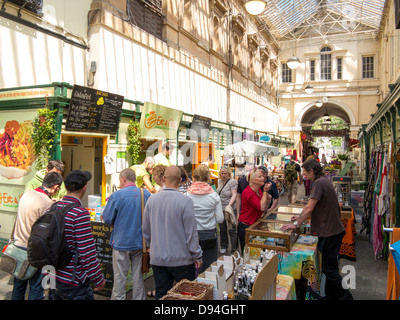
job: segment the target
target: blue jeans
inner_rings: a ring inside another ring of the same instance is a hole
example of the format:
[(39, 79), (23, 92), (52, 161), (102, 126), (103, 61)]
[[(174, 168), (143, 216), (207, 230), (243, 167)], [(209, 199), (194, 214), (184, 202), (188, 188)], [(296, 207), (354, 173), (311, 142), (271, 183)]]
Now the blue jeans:
[(28, 284), (29, 282), (29, 291), (28, 300), (43, 300), (44, 296), (44, 290), (42, 284), (43, 275), (39, 269), (32, 278), (28, 280), (21, 280), (14, 277), (13, 289), (12, 294), (12, 300), (24, 300)]
[(152, 268), (155, 282), (156, 292), (155, 297), (158, 301), (161, 298), (172, 288), (174, 279), (177, 283), (178, 282), (184, 279), (194, 281), (196, 277), (195, 263), (190, 265), (172, 267), (168, 267), (152, 265)]
[(90, 281), (86, 281), (85, 283), (82, 283), (77, 286), (66, 284), (56, 280), (56, 289), (50, 289), (49, 296), (49, 300), (94, 300), (94, 296), (92, 287), (90, 285)]

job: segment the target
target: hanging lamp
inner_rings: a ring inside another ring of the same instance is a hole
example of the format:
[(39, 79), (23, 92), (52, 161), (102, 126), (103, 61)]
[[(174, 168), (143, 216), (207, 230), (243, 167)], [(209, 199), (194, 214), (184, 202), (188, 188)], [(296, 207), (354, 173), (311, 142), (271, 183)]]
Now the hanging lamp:
[(292, 57), (288, 59), (287, 64), (289, 68), (293, 70), (294, 69), (298, 68), (298, 66), (299, 66), (301, 62), (299, 58), (295, 56), (292, 56)]
[(314, 87), (311, 85), (307, 85), (305, 88), (305, 92), (308, 94), (310, 94), (314, 92)]
[(265, 0), (248, 0), (250, 1), (246, 1), (245, 4), (244, 3), (247, 12), (252, 15), (257, 15), (264, 11), (266, 7), (267, 3), (267, 1)]
[(321, 99), (320, 99), (315, 103), (316, 107), (322, 107), (323, 103)]

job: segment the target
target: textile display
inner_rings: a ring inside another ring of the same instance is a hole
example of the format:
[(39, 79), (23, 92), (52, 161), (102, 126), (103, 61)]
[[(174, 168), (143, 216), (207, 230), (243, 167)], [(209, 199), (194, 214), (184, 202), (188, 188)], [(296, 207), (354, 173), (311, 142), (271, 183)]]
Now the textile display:
[(277, 281), (276, 288), (276, 300), (296, 300), (296, 295), (295, 284), (294, 279), (290, 276), (285, 275), (281, 274), (279, 274), (278, 273), (276, 283)]
[(392, 237), (392, 248), (394, 249), (389, 257), (388, 266), (388, 274), (387, 287), (386, 300), (399, 300), (400, 296), (400, 237), (400, 228), (393, 228)]
[(356, 261), (355, 242), (356, 229), (355, 226), (355, 217), (353, 209), (352, 210), (352, 215), (351, 219), (342, 219), (342, 221), (345, 227), (345, 234), (342, 240), (341, 249), (340, 247), (339, 256), (340, 258), (344, 258), (351, 261)]
[(297, 242), (292, 248), (290, 252), (279, 252), (279, 258), (278, 273), (288, 275), (292, 277), (296, 280), (305, 279), (307, 280), (307, 285), (306, 300), (311, 300), (318, 299), (320, 288), (320, 279), (319, 256), (317, 248), (318, 240), (317, 242), (318, 237), (308, 236), (308, 238), (315, 238), (315, 241), (311, 244), (302, 244)]
[(372, 242), (375, 258), (387, 259), (389, 255), (388, 246), (389, 238), (387, 233), (383, 232), (383, 227), (385, 227), (389, 224), (390, 218), (390, 182), (388, 178), (390, 174), (390, 160), (388, 156), (389, 149), (385, 146), (381, 146), (372, 151), (371, 157), (369, 161), (369, 174), (367, 186), (364, 196), (364, 210), (363, 212), (361, 233), (365, 230), (367, 235), (369, 235)]

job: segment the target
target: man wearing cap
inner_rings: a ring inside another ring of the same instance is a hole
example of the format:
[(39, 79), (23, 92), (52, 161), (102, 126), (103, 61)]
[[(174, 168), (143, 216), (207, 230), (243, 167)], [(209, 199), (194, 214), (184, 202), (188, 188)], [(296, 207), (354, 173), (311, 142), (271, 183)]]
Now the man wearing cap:
[[(70, 251), (74, 253), (68, 265), (62, 269), (56, 270), (56, 285), (55, 289), (50, 289), (49, 300), (94, 300), (93, 291), (89, 282), (93, 282), (96, 291), (104, 289), (105, 282), (97, 256), (95, 244), (91, 230), (90, 216), (88, 211), (82, 205), (81, 200), (86, 191), (87, 183), (92, 177), (91, 173), (87, 171), (75, 170), (69, 173), (64, 182), (67, 192), (63, 199), (56, 203), (60, 206), (66, 206), (74, 202), (77, 206), (69, 210), (65, 215), (65, 236)], [(75, 271), (74, 268), (75, 254), (78, 254), (78, 262)], [(75, 272), (75, 280), (73, 276)]]

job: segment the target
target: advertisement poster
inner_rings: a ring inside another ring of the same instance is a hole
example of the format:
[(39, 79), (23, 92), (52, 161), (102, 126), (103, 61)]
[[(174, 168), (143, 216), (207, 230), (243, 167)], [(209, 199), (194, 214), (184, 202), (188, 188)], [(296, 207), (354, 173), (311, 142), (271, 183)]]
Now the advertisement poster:
[(30, 140), (30, 133), (32, 125), (32, 121), (36, 115), (36, 110), (15, 110), (11, 111), (0, 111), (0, 222), (0, 238), (7, 238), (11, 231), (12, 225), (15, 215), (9, 213), (17, 213), (19, 200), (24, 192), (25, 184), (35, 176), (34, 151), (33, 146)]
[(143, 138), (147, 137), (165, 139), (176, 139), (180, 121), (183, 113), (182, 111), (177, 110), (169, 108), (149, 102), (145, 102), (142, 111), (140, 122), (142, 134)]

